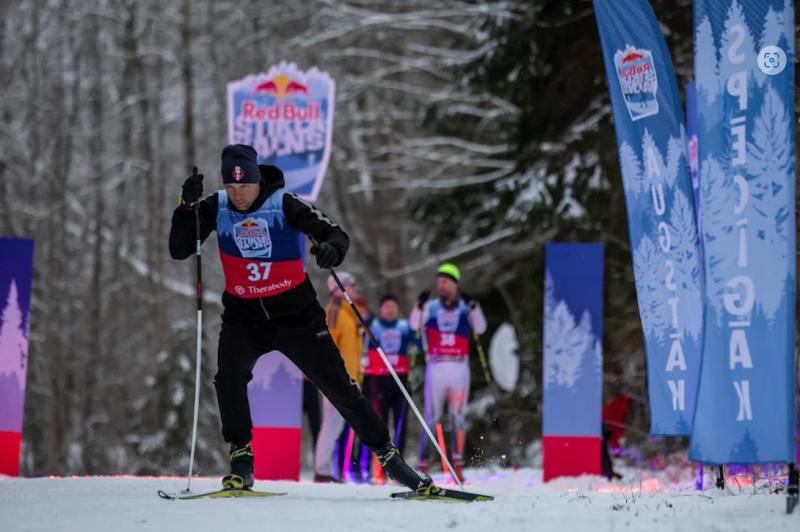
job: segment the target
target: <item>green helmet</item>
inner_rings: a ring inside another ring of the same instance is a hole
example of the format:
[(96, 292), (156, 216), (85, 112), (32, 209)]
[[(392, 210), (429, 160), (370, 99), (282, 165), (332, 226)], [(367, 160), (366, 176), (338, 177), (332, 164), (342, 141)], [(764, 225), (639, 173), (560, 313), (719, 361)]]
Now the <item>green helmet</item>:
[(437, 276), (443, 275), (449, 277), (458, 283), (461, 277), (459, 269), (454, 264), (450, 263), (445, 263), (438, 267)]

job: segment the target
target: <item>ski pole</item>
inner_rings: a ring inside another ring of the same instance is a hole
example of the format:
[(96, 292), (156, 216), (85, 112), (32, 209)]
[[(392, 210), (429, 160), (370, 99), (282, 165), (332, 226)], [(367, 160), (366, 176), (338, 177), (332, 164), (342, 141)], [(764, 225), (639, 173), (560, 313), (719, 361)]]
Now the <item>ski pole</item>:
[[(443, 460), (451, 471), (455, 471), (449, 462), (424, 419), (391, 364), (381, 347), (339, 278), (332, 267), (327, 269), (339, 288), (342, 292), (344, 298), (352, 308), (358, 319), (365, 331), (371, 343), (376, 350), (408, 402), (417, 418)], [(316, 254), (316, 249), (320, 244), (309, 234), (312, 245), (312, 254)], [(455, 475), (453, 476), (460, 489), (464, 489), (460, 479)]]
[[(201, 248), (202, 242), (200, 225), (199, 208), (199, 200), (195, 207), (196, 248), (197, 284), (197, 328), (196, 349), (196, 376), (194, 406), (193, 425), (191, 443), (190, 460), (187, 487), (184, 493), (190, 493), (192, 475), (198, 425), (201, 370), (201, 366), (202, 314), (202, 289)], [(197, 175), (198, 171), (197, 167), (193, 167), (193, 175)]]
[(491, 383), (492, 381), (487, 362), (486, 356), (482, 346), (480, 342), (480, 338), (475, 329), (471, 327), (472, 331), (472, 335), (474, 340), (476, 344), (485, 379), (486, 379), (487, 383)]

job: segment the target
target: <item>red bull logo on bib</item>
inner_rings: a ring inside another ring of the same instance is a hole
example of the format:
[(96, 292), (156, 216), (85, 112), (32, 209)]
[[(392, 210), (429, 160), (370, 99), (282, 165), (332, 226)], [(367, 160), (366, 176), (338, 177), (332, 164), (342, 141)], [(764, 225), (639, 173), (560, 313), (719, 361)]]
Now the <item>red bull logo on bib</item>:
[(659, 110), (657, 96), (658, 85), (654, 62), (651, 51), (628, 46), (624, 51), (618, 50), (614, 56), (614, 62), (625, 102), (630, 116), (633, 121), (657, 114)]
[(251, 219), (247, 219), (233, 226), (233, 231), (234, 241), (241, 252), (243, 257), (270, 257), (272, 248), (270, 234), (266, 222), (262, 220)]
[(258, 153), (258, 163), (278, 166), (284, 171), (286, 187), (302, 198), (312, 201), (316, 200), (330, 157), (333, 117), (335, 82), (330, 76), (314, 67), (306, 71), (300, 70), (295, 63), (282, 62), (265, 73), (252, 75), (228, 85), (229, 142), (252, 145)]

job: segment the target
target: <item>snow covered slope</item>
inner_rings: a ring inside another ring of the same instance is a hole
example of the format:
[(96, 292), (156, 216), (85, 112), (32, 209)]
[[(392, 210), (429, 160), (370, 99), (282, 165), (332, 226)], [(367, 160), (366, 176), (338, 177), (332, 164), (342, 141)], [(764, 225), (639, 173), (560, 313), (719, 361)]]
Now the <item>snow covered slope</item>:
[[(16, 479), (0, 477), (0, 531), (54, 531), (75, 532), (107, 530), (117, 532), (162, 530), (167, 531), (199, 531), (352, 532), (456, 530), (466, 532), (509, 532), (520, 531), (553, 532), (630, 530), (634, 531), (785, 530), (800, 531), (800, 515), (785, 515), (785, 497), (747, 488), (718, 492), (671, 491), (651, 492), (627, 489), (617, 492), (595, 492), (587, 488), (605, 485), (595, 479), (563, 479), (554, 484), (541, 485), (539, 471), (523, 470), (516, 472), (506, 471), (473, 483), (467, 489), (496, 496), (497, 501), (473, 504), (389, 500), (387, 495), (398, 488), (363, 485), (317, 485), (306, 482), (256, 482), (256, 490), (289, 492), (287, 496), (262, 499), (168, 501), (159, 499), (155, 491), (179, 492), (187, 485), (183, 478), (64, 478)], [(194, 479), (193, 492), (216, 490), (219, 479)], [(474, 479), (487, 471), (467, 470)]]

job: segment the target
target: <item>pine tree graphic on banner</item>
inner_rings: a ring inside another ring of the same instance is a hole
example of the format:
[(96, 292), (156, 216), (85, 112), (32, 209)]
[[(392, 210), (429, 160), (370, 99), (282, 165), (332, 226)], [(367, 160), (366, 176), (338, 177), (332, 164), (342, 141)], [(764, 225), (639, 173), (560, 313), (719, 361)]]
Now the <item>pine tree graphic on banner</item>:
[(0, 326), (0, 374), (15, 375), (19, 385), (20, 390), (24, 389), (24, 384), (26, 372), (28, 343), (25, 333), (25, 317), (19, 304), (17, 283), (12, 279), (9, 289), (7, 300), (1, 316), (2, 322)]
[(684, 128), (681, 125), (681, 138), (670, 137), (667, 143), (667, 163), (665, 175), (666, 183), (670, 188), (674, 188), (676, 183), (681, 164), (685, 164), (685, 159), (686, 155), (685, 148), (687, 142)]
[(670, 228), (672, 244), (672, 250), (670, 254), (674, 259), (675, 268), (683, 275), (675, 277), (685, 279), (678, 286), (678, 295), (686, 315), (681, 324), (684, 330), (695, 340), (699, 339), (703, 329), (702, 316), (702, 293), (700, 264), (698, 259), (696, 219), (694, 215), (693, 208), (685, 194), (680, 190), (676, 190), (670, 212)]
[[(753, 60), (756, 54), (755, 45), (755, 40), (749, 31), (741, 5), (735, 0), (731, 4), (726, 18), (723, 32), (720, 39), (720, 60), (719, 71), (720, 79), (727, 80), (742, 70), (744, 61), (748, 61), (751, 65), (746, 79), (763, 79), (764, 75)], [(737, 62), (733, 62), (729, 56), (728, 50), (736, 51), (734, 58)]]
[(563, 300), (556, 300), (553, 295), (554, 289), (552, 277), (546, 274), (545, 304), (546, 308), (545, 329), (545, 350), (548, 354), (545, 370), (545, 387), (556, 386), (571, 389), (582, 375), (582, 366), (585, 353), (591, 348), (593, 340), (591, 329), (591, 317), (588, 310), (584, 312), (581, 322), (578, 323), (566, 304)]
[(638, 156), (631, 145), (624, 141), (620, 145), (619, 154), (624, 188), (627, 193), (637, 195), (645, 191), (645, 187), (643, 181), (643, 175), (641, 163)]
[(742, 464), (759, 463), (758, 457), (759, 453), (757, 444), (754, 440), (749, 430), (746, 430), (744, 434), (743, 439), (732, 447), (729, 464)]
[(759, 41), (759, 49), (768, 45), (778, 45), (778, 44), (784, 36), (783, 13), (774, 11), (771, 5), (769, 7), (765, 19), (765, 23), (763, 32)]
[(707, 262), (709, 266), (706, 271), (705, 281), (708, 285), (708, 289), (713, 296), (708, 299), (708, 304), (714, 308), (718, 324), (722, 323), (723, 311), (721, 305), (729, 270), (735, 266), (734, 260), (724, 247), (711, 245), (717, 241), (730, 242), (733, 228), (725, 208), (732, 203), (733, 187), (727, 181), (722, 167), (713, 155), (709, 155), (701, 166), (701, 211), (703, 215), (703, 240), (708, 243), (706, 247)]
[(665, 329), (667, 324), (666, 289), (664, 282), (666, 275), (665, 261), (660, 247), (655, 244), (651, 239), (645, 236), (641, 240), (635, 251), (634, 270), (637, 294), (643, 330), (646, 337), (655, 338), (660, 341), (665, 337)]
[(698, 96), (702, 103), (709, 105), (715, 102), (720, 91), (718, 73), (719, 66), (717, 56), (717, 49), (714, 40), (712, 25), (707, 15), (699, 25), (695, 36), (696, 64), (697, 77), (696, 84), (699, 93)]
[[(792, 178), (794, 171), (791, 147), (789, 140), (789, 118), (781, 99), (772, 87), (768, 85), (760, 111), (754, 122), (752, 140), (747, 146), (747, 176), (752, 207), (757, 216), (748, 219), (748, 229), (756, 237), (748, 239), (755, 247), (749, 251), (756, 257), (772, 257), (775, 262), (770, 265), (784, 271), (788, 268), (787, 242), (794, 223), (794, 213), (786, 208), (791, 203), (785, 185)], [(768, 275), (753, 276), (762, 310), (767, 319), (773, 319), (783, 299), (786, 279)]]

